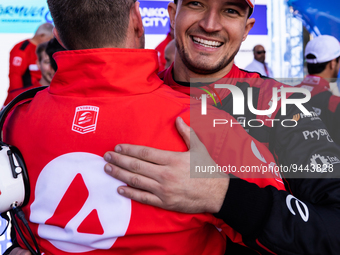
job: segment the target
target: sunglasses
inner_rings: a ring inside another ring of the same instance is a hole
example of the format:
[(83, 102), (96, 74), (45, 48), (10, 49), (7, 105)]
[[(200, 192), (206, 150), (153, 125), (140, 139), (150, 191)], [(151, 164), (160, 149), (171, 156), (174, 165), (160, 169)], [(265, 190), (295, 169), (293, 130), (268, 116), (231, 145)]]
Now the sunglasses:
[(264, 50), (262, 51), (255, 51), (257, 52), (255, 53), (260, 55), (261, 54), (265, 54), (267, 52)]

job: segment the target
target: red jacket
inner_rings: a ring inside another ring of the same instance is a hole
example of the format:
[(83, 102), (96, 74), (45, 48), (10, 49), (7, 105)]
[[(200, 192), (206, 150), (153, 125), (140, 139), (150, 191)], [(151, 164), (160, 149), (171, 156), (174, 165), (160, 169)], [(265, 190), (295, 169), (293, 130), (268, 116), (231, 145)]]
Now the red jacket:
[[(235, 231), (210, 214), (185, 214), (168, 211), (129, 200), (117, 194), (116, 189), (123, 183), (106, 175), (103, 170), (105, 163), (102, 157), (106, 151), (111, 150), (119, 143), (130, 143), (177, 151), (187, 151), (186, 146), (177, 131), (174, 124), (177, 116), (181, 116), (189, 124), (190, 97), (169, 88), (157, 76), (157, 56), (154, 50), (108, 49), (84, 50), (59, 52), (54, 55), (58, 65), (58, 69), (49, 88), (38, 93), (31, 102), (19, 105), (5, 122), (4, 141), (19, 148), (25, 160), (29, 173), (31, 188), (31, 197), (28, 205), (23, 209), (44, 254), (65, 254), (87, 252), (91, 254), (104, 254), (113, 252), (120, 254), (224, 254), (225, 246), (225, 232), (232, 237), (240, 238)], [(217, 129), (202, 129), (200, 136), (203, 140), (210, 142), (207, 147), (215, 160), (221, 165), (259, 165), (266, 161), (267, 165), (274, 160), (268, 151), (246, 134), (242, 128), (228, 129), (221, 127)], [(209, 108), (209, 116), (202, 116), (206, 123), (211, 123), (212, 118), (230, 117), (229, 115)], [(282, 183), (271, 178), (271, 182), (265, 182), (279, 188), (283, 188)], [(191, 109), (200, 109), (197, 101), (193, 101)], [(203, 120), (199, 117), (190, 122)], [(127, 74), (125, 70), (135, 70)], [(220, 232), (216, 227), (225, 231)]]
[(41, 80), (41, 73), (36, 63), (37, 59), (36, 52), (36, 45), (32, 44), (28, 39), (19, 43), (14, 46), (10, 53), (9, 72), (9, 79), (10, 83), (8, 91), (9, 93), (13, 90), (30, 86), (36, 81)]
[(4, 107), (5, 106), (12, 101), (15, 97), (28, 90), (31, 89), (42, 86), (38, 80), (36, 80), (33, 84), (33, 85), (27, 87), (21, 88), (16, 89), (9, 92), (8, 93), (7, 97), (4, 103)]

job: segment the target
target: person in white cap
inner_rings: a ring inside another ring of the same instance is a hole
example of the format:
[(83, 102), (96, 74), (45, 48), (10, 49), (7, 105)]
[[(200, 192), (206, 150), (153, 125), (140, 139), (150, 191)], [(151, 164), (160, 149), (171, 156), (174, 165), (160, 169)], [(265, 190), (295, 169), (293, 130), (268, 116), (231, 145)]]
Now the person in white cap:
[[(181, 153), (154, 149), (149, 147), (121, 144), (117, 145), (114, 152), (107, 152), (104, 157), (108, 163), (104, 169), (108, 174), (128, 184), (128, 186), (118, 188), (118, 192), (124, 196), (140, 202), (180, 212), (213, 212), (227, 224), (242, 235), (242, 242), (252, 249), (227, 241), (226, 254), (338, 254), (340, 249), (340, 182), (333, 177), (339, 177), (340, 167), (340, 148), (320, 132), (327, 129), (310, 105), (304, 104), (312, 116), (303, 114), (299, 108), (294, 105), (287, 105), (285, 114), (280, 111), (281, 100), (278, 100), (276, 111), (268, 116), (258, 116), (247, 109), (242, 115), (234, 116), (250, 135), (267, 145), (281, 166), (286, 186), (289, 191), (280, 191), (271, 187), (262, 187), (239, 178), (221, 178), (212, 179), (190, 178), (190, 166), (203, 166), (211, 162), (203, 145), (192, 135), (189, 127), (185, 128), (185, 140), (191, 140), (189, 151)], [(177, 90), (199, 99), (205, 94), (207, 102), (233, 115), (233, 101), (237, 101), (228, 90), (213, 87), (220, 78), (224, 77), (223, 84), (232, 84), (243, 92), (244, 102), (248, 102), (247, 93), (251, 88), (254, 107), (260, 110), (268, 110), (273, 104), (272, 95), (275, 88), (280, 92), (284, 85), (272, 79), (265, 78), (256, 73), (247, 72), (239, 69), (234, 63), (234, 58), (255, 21), (251, 16), (255, 1), (231, 0), (204, 0), (194, 1), (178, 0), (168, 6), (171, 25), (174, 29), (175, 39), (177, 48), (174, 63), (171, 67), (159, 74), (166, 84)], [(217, 81), (212, 84), (195, 84), (198, 88), (190, 88), (190, 78), (209, 78)], [(275, 125), (266, 125), (255, 127), (249, 125), (249, 120), (262, 119), (272, 119)], [(279, 123), (286, 120), (296, 122), (296, 127), (284, 127)], [(294, 93), (289, 99), (305, 96)], [(220, 190), (215, 187), (225, 187)]]
[(265, 48), (261, 45), (255, 45), (253, 49), (254, 59), (251, 63), (244, 68), (245, 70), (253, 72), (257, 72), (264, 76), (266, 76), (272, 78), (273, 78), (273, 73), (271, 69), (265, 61), (266, 53)]
[(339, 72), (340, 64), (340, 43), (335, 37), (328, 35), (321, 35), (310, 41), (308, 43), (305, 50), (305, 57), (307, 64), (308, 74), (298, 87), (306, 88), (311, 92), (312, 98), (309, 103), (312, 105), (315, 111), (320, 117), (326, 125), (329, 132), (324, 134), (330, 136), (333, 141), (340, 145), (340, 97), (333, 95), (330, 89), (330, 82), (336, 81)]

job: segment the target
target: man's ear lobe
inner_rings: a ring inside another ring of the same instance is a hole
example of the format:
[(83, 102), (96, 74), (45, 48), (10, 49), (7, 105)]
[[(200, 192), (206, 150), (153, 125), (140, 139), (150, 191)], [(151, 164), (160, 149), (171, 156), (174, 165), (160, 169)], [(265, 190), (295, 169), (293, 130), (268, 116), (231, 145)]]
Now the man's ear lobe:
[(174, 30), (175, 25), (175, 21), (177, 6), (174, 2), (170, 2), (168, 5), (168, 11), (170, 19), (170, 24), (172, 29), (173, 28)]
[(53, 34), (54, 36), (62, 47), (66, 49), (67, 49), (61, 40), (59, 34), (58, 30), (57, 30), (55, 26), (53, 29)]
[(255, 23), (255, 19), (253, 18), (249, 18), (251, 19), (247, 19), (245, 30), (242, 41), (246, 40), (247, 37), (250, 31), (254, 25)]
[(331, 60), (330, 64), (332, 65), (330, 66), (333, 71), (337, 66), (337, 62), (336, 59), (332, 59), (334, 60)]
[(143, 36), (144, 32), (144, 28), (142, 18), (139, 9), (140, 4), (137, 0), (133, 5), (132, 7), (132, 11), (134, 26), (134, 28), (139, 38)]

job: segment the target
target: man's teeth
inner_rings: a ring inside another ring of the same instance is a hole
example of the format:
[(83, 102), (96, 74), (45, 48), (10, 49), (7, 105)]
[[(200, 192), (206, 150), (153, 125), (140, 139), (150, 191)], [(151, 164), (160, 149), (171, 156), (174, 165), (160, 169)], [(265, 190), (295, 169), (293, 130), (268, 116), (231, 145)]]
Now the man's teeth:
[(221, 42), (213, 41), (205, 40), (197, 37), (193, 37), (193, 40), (194, 42), (206, 47), (216, 48), (221, 46), (222, 44)]

